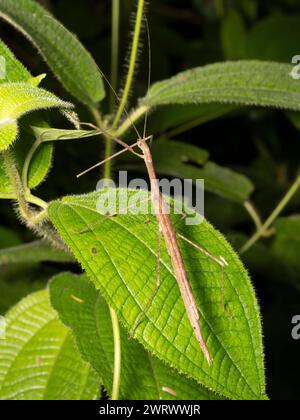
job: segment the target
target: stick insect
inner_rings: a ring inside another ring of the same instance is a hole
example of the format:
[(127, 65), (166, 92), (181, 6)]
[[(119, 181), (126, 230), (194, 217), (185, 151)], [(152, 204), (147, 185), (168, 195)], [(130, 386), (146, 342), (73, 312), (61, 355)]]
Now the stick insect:
[[(178, 238), (179, 238), (197, 249), (220, 266), (222, 275), (222, 301), (224, 306), (224, 271), (227, 264), (223, 258), (218, 259), (202, 247), (194, 243), (182, 235), (177, 234), (171, 220), (169, 212), (166, 209), (166, 202), (160, 190), (158, 181), (155, 170), (151, 152), (147, 142), (152, 141), (153, 136), (146, 136), (147, 126), (147, 112), (145, 116), (143, 136), (141, 136), (125, 107), (124, 111), (130, 120), (138, 138), (134, 144), (130, 145), (117, 138), (107, 130), (106, 135), (124, 148), (110, 157), (96, 164), (78, 175), (79, 177), (96, 168), (125, 152), (129, 151), (144, 161), (150, 182), (151, 188), (151, 198), (158, 225), (158, 256), (156, 287), (153, 291), (143, 311), (138, 317), (135, 322), (133, 336), (140, 322), (142, 317), (148, 309), (152, 301), (160, 286), (160, 272), (159, 268), (160, 258), (160, 245), (161, 235), (163, 236), (173, 269), (190, 323), (192, 327), (197, 341), (209, 365), (213, 362), (209, 351), (202, 334), (199, 311), (188, 279), (184, 261), (181, 254)], [(151, 77), (151, 52), (149, 28), (147, 22), (146, 23), (148, 37), (149, 55), (149, 68), (148, 87), (150, 87)], [(104, 78), (112, 90), (118, 102), (120, 102), (120, 98), (104, 74), (101, 72)], [(138, 147), (139, 151), (134, 150)]]

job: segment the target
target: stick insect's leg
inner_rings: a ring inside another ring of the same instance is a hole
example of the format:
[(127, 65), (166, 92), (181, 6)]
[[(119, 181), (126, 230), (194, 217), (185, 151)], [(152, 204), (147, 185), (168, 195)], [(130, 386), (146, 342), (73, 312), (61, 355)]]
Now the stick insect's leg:
[(226, 309), (225, 300), (225, 267), (229, 265), (223, 257), (217, 258), (204, 248), (193, 242), (184, 236), (178, 233), (177, 235), (183, 240), (201, 252), (221, 267), (222, 277), (222, 306), (227, 313)]
[[(106, 220), (116, 216), (125, 210), (127, 210), (135, 206), (135, 204), (132, 205), (118, 210), (120, 211), (103, 215), (101, 216), (104, 216), (104, 219), (99, 220), (94, 223), (90, 224), (86, 227), (78, 231), (72, 231), (72, 233), (81, 234), (82, 234), (88, 231), (92, 228), (102, 223)], [(146, 199), (140, 200), (140, 203), (147, 202), (151, 200), (151, 197), (147, 197)]]
[(140, 324), (142, 319), (146, 312), (149, 308), (160, 286), (160, 267), (161, 239), (162, 233), (160, 227), (158, 227), (157, 251), (157, 255), (156, 276), (156, 285), (149, 298), (143, 310), (138, 316), (134, 324), (133, 331), (130, 335), (131, 339), (135, 334), (137, 329)]

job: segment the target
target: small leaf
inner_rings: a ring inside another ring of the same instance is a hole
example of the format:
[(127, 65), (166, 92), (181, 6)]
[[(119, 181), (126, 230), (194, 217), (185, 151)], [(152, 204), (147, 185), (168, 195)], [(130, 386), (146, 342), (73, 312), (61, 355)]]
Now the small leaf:
[[(216, 392), (229, 398), (240, 399), (258, 399), (265, 398), (263, 355), (260, 318), (259, 311), (253, 290), (247, 274), (238, 257), (222, 236), (205, 220), (198, 226), (187, 226), (183, 217), (171, 211), (176, 230), (217, 257), (223, 256), (229, 265), (225, 268), (225, 300), (228, 313), (222, 305), (222, 278), (219, 266), (206, 256), (184, 242), (180, 240), (180, 246), (190, 282), (196, 301), (201, 312), (201, 324), (204, 336), (214, 361), (210, 368), (207, 363), (193, 334), (172, 269), (168, 253), (162, 240), (160, 252), (160, 273), (161, 285), (145, 315), (143, 311), (155, 286), (157, 261), (157, 235), (158, 229), (156, 218), (150, 214), (118, 214), (114, 217), (100, 214), (97, 210), (97, 203), (104, 198), (106, 203), (117, 203), (117, 210), (126, 208), (126, 193), (130, 202), (138, 192), (122, 189), (110, 189), (79, 197), (67, 197), (50, 205), (49, 216), (58, 231), (110, 306), (114, 308), (122, 324), (132, 333), (138, 314), (143, 314), (142, 321), (136, 330), (136, 338), (152, 353), (179, 371)], [(139, 199), (143, 202), (150, 198), (147, 192), (140, 192)], [(112, 209), (108, 208), (109, 215)]]
[(31, 0), (0, 0), (0, 16), (19, 30), (35, 45), (53, 72), (63, 85), (71, 94), (82, 102), (89, 105), (94, 105), (103, 99), (105, 95), (101, 74), (95, 62), (92, 57), (86, 50), (76, 37), (61, 24), (47, 11), (37, 3)]
[(300, 110), (300, 84), (290, 76), (293, 65), (272, 62), (254, 61), (238, 61), (232, 62), (217, 63), (185, 71), (169, 79), (154, 84), (150, 89), (146, 97), (141, 102), (151, 107), (165, 104), (212, 103), (228, 103), (242, 105), (269, 106), (293, 110)]
[[(92, 365), (99, 374), (107, 391), (111, 395), (114, 361), (114, 342), (111, 318), (108, 306), (93, 285), (85, 276), (76, 276), (69, 273), (64, 273), (52, 279), (50, 286), (51, 303), (58, 312), (63, 323), (72, 329), (82, 356)], [(121, 326), (121, 367), (120, 398), (127, 400), (146, 399), (144, 400), (159, 399), (219, 399), (216, 395), (196, 383), (178, 374), (145, 351), (142, 346), (129, 338), (127, 332)], [(169, 390), (174, 391), (176, 395), (172, 395)]]
[(9, 248), (0, 249), (0, 267), (4, 265), (11, 264), (36, 263), (48, 261), (57, 262), (73, 262), (74, 260), (71, 255), (65, 252), (58, 250), (54, 249), (44, 242), (42, 240), (16, 246)]
[(9, 83), (0, 85), (0, 151), (7, 149), (14, 141), (17, 135), (17, 120), (22, 116), (32, 111), (44, 108), (51, 108), (55, 107), (62, 108), (68, 108), (72, 105), (63, 101), (62, 101), (51, 93), (44, 90), (25, 83)]
[(68, 130), (58, 129), (46, 127), (39, 127), (31, 126), (32, 129), (36, 137), (40, 139), (41, 142), (50, 142), (60, 140), (71, 140), (91, 137), (98, 135), (102, 132), (99, 130)]
[(48, 291), (41, 291), (33, 294), (24, 299), (11, 310), (6, 317), (6, 340), (0, 340), (0, 400), (84, 400), (97, 399), (99, 392), (98, 376), (88, 364), (83, 361), (77, 349), (70, 331), (59, 321), (56, 312), (50, 307)]

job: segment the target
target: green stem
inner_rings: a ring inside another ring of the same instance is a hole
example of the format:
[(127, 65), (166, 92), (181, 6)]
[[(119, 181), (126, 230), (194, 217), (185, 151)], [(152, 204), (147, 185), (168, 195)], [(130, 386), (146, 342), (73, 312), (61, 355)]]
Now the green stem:
[(273, 223), (283, 210), (297, 191), (300, 186), (300, 175), (299, 175), (289, 190), (269, 217), (266, 221), (241, 249), (240, 252), (243, 253), (250, 249), (268, 230)]
[(120, 137), (130, 128), (132, 128), (132, 124), (143, 116), (149, 109), (149, 107), (145, 105), (143, 105), (138, 108), (132, 113), (124, 121), (116, 131), (115, 133), (114, 133), (116, 137)]
[(113, 123), (113, 128), (116, 128), (119, 122), (127, 103), (128, 98), (130, 91), (133, 79), (136, 63), (138, 49), (143, 17), (144, 5), (144, 0), (138, 0), (138, 5), (134, 33), (129, 65), (126, 81), (122, 97)]
[[(120, 9), (120, 0), (112, 0), (112, 31), (111, 52), (112, 50), (111, 59), (111, 84), (114, 90), (117, 91), (118, 68), (119, 50), (119, 31)], [(115, 98), (114, 93), (111, 89), (110, 94), (110, 112), (112, 112), (115, 104)]]
[[(105, 138), (105, 159), (109, 158), (112, 155), (113, 151), (113, 144), (111, 139), (103, 134)], [(91, 110), (95, 120), (98, 127), (99, 128), (104, 130), (105, 126), (102, 120), (100, 112), (96, 108), (92, 108)], [(104, 173), (103, 175), (105, 179), (110, 179), (111, 175), (111, 161), (109, 160), (105, 162), (104, 167)]]
[(28, 190), (28, 176), (29, 172), (30, 164), (34, 155), (41, 143), (40, 139), (38, 138), (37, 138), (28, 153), (25, 160), (22, 172), (22, 181), (23, 187), (26, 193)]
[(118, 400), (119, 398), (120, 385), (121, 367), (121, 349), (120, 328), (118, 319), (114, 310), (110, 307), (110, 312), (112, 323), (113, 332), (114, 340), (114, 372), (113, 381), (112, 396), (112, 400)]
[(43, 200), (40, 198), (35, 196), (30, 193), (26, 193), (25, 196), (26, 201), (32, 204), (34, 204), (40, 207), (45, 210), (49, 209), (48, 208), (48, 203), (47, 203)]
[(253, 205), (250, 201), (245, 201), (244, 204), (244, 206), (247, 211), (251, 217), (255, 224), (257, 230), (261, 229), (262, 225), (262, 222), (260, 217), (257, 211)]

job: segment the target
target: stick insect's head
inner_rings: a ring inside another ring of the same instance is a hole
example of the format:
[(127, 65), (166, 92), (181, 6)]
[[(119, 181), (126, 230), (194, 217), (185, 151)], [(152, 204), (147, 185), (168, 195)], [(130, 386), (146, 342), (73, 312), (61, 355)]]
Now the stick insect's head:
[(137, 143), (137, 145), (143, 152), (145, 149), (145, 145), (147, 141), (152, 142), (153, 136), (154, 135), (150, 135), (150, 136), (142, 138), (139, 139)]

